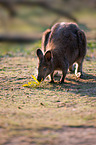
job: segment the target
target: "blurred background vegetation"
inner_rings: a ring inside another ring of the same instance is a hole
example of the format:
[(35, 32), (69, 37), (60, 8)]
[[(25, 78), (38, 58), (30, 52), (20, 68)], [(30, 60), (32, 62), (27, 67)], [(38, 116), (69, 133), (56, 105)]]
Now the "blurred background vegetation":
[(96, 0), (0, 0), (0, 57), (7, 56), (22, 55), (30, 55), (35, 54), (35, 51), (37, 47), (41, 47), (41, 40), (42, 34), (47, 28), (51, 28), (54, 23), (63, 21), (66, 22), (77, 22), (81, 29), (85, 31), (87, 38), (87, 44), (88, 48), (90, 48), (92, 54), (91, 55), (92, 57), (96, 57), (96, 5)]

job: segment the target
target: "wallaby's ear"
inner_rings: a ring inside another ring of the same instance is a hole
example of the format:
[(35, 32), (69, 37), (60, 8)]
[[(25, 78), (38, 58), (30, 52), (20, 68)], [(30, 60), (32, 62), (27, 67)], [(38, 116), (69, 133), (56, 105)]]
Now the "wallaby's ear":
[(52, 57), (52, 55), (51, 51), (47, 51), (45, 54), (45, 59), (48, 61), (50, 61)]
[(39, 49), (37, 49), (37, 52), (36, 52), (39, 59), (40, 61), (43, 57), (43, 54), (41, 50)]

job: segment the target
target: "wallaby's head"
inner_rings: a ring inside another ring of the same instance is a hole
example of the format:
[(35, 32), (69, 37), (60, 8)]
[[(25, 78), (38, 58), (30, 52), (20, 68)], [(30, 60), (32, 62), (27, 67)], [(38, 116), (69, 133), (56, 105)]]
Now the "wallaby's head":
[(38, 70), (38, 74), (37, 79), (40, 83), (40, 81), (45, 79), (51, 72), (52, 74), (53, 68), (53, 59), (52, 52), (50, 51), (48, 51), (43, 55), (42, 51), (39, 49), (37, 49), (37, 55), (39, 59)]

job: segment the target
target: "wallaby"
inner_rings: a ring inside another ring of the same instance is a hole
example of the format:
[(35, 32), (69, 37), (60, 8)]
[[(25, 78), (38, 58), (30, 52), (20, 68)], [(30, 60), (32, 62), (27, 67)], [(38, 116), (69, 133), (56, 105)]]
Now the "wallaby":
[[(80, 77), (82, 77), (82, 65), (84, 58), (86, 54), (86, 37), (83, 31), (81, 30), (80, 29), (77, 24), (73, 23), (66, 23), (62, 22), (60, 23), (56, 23), (51, 29), (47, 29), (44, 33), (42, 39), (42, 45), (43, 53), (41, 49), (37, 49), (37, 55), (39, 59), (38, 74), (37, 80), (39, 81), (44, 80), (50, 73), (51, 78), (51, 82), (54, 82), (53, 75), (54, 71), (57, 70), (61, 70), (62, 72), (62, 77), (60, 83), (63, 83), (66, 75), (68, 71), (68, 67), (71, 71), (73, 63), (76, 62), (78, 65), (78, 72), (80, 72), (79, 78)], [(43, 55), (44, 51), (46, 51), (45, 54), (44, 53)]]

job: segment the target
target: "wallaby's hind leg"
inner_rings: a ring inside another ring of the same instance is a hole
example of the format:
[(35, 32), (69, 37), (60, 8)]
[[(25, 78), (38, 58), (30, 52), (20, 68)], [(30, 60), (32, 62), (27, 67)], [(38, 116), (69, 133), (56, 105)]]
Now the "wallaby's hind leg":
[(77, 62), (77, 64), (75, 70), (75, 75), (78, 77), (82, 78), (83, 76), (82, 68), (83, 62), (84, 59), (82, 58), (83, 59), (79, 59)]
[(76, 76), (82, 78), (83, 77), (82, 68), (83, 61), (86, 54), (86, 37), (84, 32), (80, 30), (79, 30), (77, 34), (78, 40), (79, 56), (76, 61), (78, 65), (77, 73), (78, 72), (77, 74), (80, 74)]

